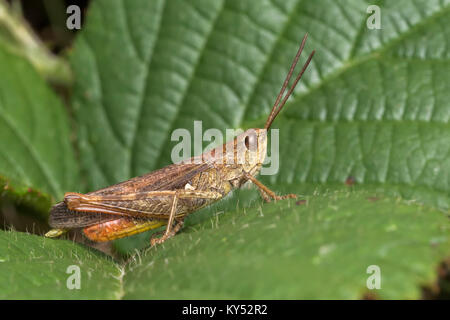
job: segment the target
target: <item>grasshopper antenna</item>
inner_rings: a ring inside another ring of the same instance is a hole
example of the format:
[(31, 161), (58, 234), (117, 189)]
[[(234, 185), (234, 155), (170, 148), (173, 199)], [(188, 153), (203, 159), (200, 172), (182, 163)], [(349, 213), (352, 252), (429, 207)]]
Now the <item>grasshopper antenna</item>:
[[(293, 84), (290, 88), (287, 93), (284, 97), (282, 101), (281, 101), (290, 79), (291, 79), (294, 70), (305, 45), (308, 35), (307, 33), (306, 33), (299, 48), (284, 82), (270, 113), (266, 122), (264, 129), (268, 130), (272, 123), (279, 113), (292, 93), (303, 74), (307, 68), (311, 60), (315, 53), (315, 50), (312, 51), (299, 74), (297, 76)], [(279, 108), (278, 106), (281, 100)]]

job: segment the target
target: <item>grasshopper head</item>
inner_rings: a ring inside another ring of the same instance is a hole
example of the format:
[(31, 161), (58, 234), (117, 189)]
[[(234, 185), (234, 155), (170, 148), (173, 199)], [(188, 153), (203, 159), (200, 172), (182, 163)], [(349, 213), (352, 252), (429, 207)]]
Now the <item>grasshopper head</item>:
[(265, 158), (267, 149), (267, 129), (262, 129), (255, 128), (253, 129), (249, 129), (240, 135), (236, 137), (235, 142), (236, 149), (237, 153), (237, 158), (238, 164), (242, 165), (244, 171), (252, 175), (256, 175), (260, 170)]
[(255, 175), (258, 173), (265, 159), (267, 147), (267, 129), (249, 129), (244, 132), (222, 146), (215, 148), (211, 152), (202, 155), (204, 160), (211, 160), (216, 163), (224, 165), (229, 168), (239, 169), (229, 171), (230, 179), (236, 178), (235, 175), (239, 176), (242, 169), (246, 172)]
[(267, 132), (270, 128), (273, 122), (286, 103), (309, 64), (315, 53), (313, 50), (289, 89), (285, 95), (285, 93), (292, 75), (305, 45), (307, 37), (307, 33), (304, 37), (290, 68), (287, 76), (278, 95), (265, 124), (264, 129), (249, 129), (231, 141), (201, 156), (209, 159), (213, 159), (213, 163), (224, 164), (229, 168), (239, 170), (229, 170), (228, 179), (235, 180), (242, 175), (242, 169), (253, 176), (257, 174), (261, 168), (265, 158), (267, 149)]

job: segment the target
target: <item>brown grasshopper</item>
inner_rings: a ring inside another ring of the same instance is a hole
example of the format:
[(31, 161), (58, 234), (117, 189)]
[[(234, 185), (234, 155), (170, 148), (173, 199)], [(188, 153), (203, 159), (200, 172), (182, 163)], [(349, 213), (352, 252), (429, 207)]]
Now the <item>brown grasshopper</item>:
[(291, 87), (283, 98), (284, 94), (303, 49), (307, 38), (307, 33), (303, 39), (280, 91), (265, 124), (264, 129), (249, 129), (223, 145), (201, 155), (191, 158), (189, 162), (173, 164), (142, 176), (131, 179), (109, 187), (85, 194), (69, 192), (65, 194), (63, 201), (53, 206), (50, 213), (49, 224), (54, 228), (47, 233), (45, 237), (56, 237), (73, 228), (82, 228), (88, 239), (95, 241), (109, 241), (167, 225), (165, 232), (161, 238), (151, 238), (151, 246), (163, 242), (174, 235), (180, 230), (187, 215), (224, 197), (235, 188), (241, 187), (245, 182), (250, 181), (258, 187), (262, 196), (267, 201), (297, 197), (293, 194), (278, 196), (254, 177), (259, 173), (266, 155), (267, 141), (267, 131), (281, 110), (308, 66), (315, 52), (311, 53)]

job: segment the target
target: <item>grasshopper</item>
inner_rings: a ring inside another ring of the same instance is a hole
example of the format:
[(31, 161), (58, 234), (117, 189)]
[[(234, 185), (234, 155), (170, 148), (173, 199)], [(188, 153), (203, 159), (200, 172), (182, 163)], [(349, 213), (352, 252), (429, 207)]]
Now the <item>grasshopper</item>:
[(249, 129), (223, 145), (190, 159), (192, 161), (173, 164), (141, 176), (95, 191), (85, 194), (70, 192), (66, 193), (63, 201), (53, 206), (50, 212), (49, 224), (54, 228), (47, 233), (45, 237), (56, 237), (73, 228), (82, 228), (85, 236), (92, 241), (108, 241), (128, 236), (166, 225), (166, 230), (160, 238), (153, 237), (149, 240), (152, 246), (163, 242), (173, 236), (182, 228), (184, 219), (187, 215), (223, 198), (234, 189), (249, 181), (256, 185), (265, 201), (278, 200), (297, 197), (293, 194), (279, 196), (255, 178), (258, 174), (265, 159), (267, 146), (267, 132), (290, 96), (309, 64), (316, 51), (312, 51), (300, 72), (286, 94), (284, 95), (307, 39), (307, 33), (301, 43), (263, 129)]

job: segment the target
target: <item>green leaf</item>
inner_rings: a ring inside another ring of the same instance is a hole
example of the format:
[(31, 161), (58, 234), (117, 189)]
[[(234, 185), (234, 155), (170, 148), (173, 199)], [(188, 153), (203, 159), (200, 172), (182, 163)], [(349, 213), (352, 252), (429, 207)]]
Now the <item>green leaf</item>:
[(37, 207), (46, 218), (50, 202), (50, 195), (59, 200), (65, 191), (79, 189), (78, 170), (70, 140), (70, 131), (66, 111), (60, 101), (44, 82), (29, 63), (22, 58), (15, 56), (0, 46), (0, 182), (2, 192), (17, 201)]
[[(56, 241), (32, 235), (10, 231), (0, 231), (0, 299), (117, 299), (122, 295), (121, 284), (122, 270), (108, 257), (95, 251), (73, 243), (69, 241)], [(73, 269), (67, 269), (71, 266), (79, 267), (80, 275), (80, 289), (69, 289), (68, 284), (76, 284), (70, 277), (77, 275)]]
[[(161, 246), (149, 250), (135, 258), (135, 262), (128, 265), (124, 280), (124, 299), (355, 299), (370, 295), (384, 299), (416, 299), (422, 296), (421, 288), (434, 284), (439, 263), (450, 254), (449, 220), (438, 211), (366, 191), (353, 192), (346, 190), (306, 197), (306, 202), (296, 205), (296, 201), (286, 201), (262, 206), (258, 205), (217, 215), (208, 221), (191, 227)], [(380, 267), (381, 289), (369, 290), (365, 284), (373, 272), (367, 272), (368, 267), (374, 265)]]

